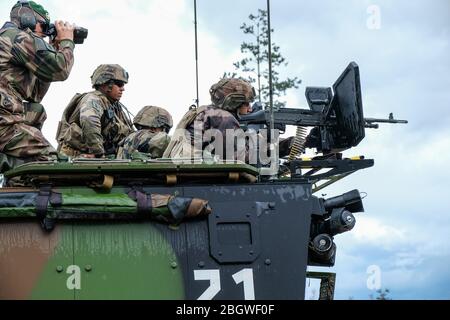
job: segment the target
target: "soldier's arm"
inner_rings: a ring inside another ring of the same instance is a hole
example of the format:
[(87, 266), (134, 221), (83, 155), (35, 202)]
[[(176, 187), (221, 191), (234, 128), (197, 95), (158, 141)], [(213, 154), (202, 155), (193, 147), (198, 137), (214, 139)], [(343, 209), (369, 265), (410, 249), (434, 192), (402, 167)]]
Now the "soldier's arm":
[[(218, 109), (211, 109), (207, 114), (203, 120), (203, 125), (205, 130), (212, 129), (217, 130), (216, 132), (212, 132), (212, 135), (221, 134), (223, 146), (222, 153), (223, 158), (227, 158), (227, 130), (236, 130), (240, 128), (239, 123), (231, 113)], [(206, 145), (210, 143), (210, 137), (205, 136), (203, 141)], [(235, 144), (234, 151), (236, 151), (236, 141)]]
[(60, 41), (57, 49), (48, 43), (43, 39), (32, 34), (22, 32), (17, 35), (12, 49), (12, 53), (17, 63), (26, 67), (41, 80), (48, 82), (57, 81), (62, 81), (68, 78), (74, 62), (74, 56), (73, 52), (75, 46), (72, 40), (68, 40), (68, 39)]
[(101, 131), (101, 118), (104, 111), (100, 99), (91, 98), (83, 102), (80, 109), (80, 125), (82, 129), (83, 135), (84, 140), (88, 149), (88, 154), (94, 154), (100, 156), (104, 154), (103, 137)]
[[(118, 153), (118, 158), (127, 159), (129, 159), (131, 154), (135, 151), (136, 151), (136, 141), (139, 131), (133, 133), (126, 137), (122, 144), (122, 148)], [(140, 151), (139, 148), (138, 151)], [(120, 153), (120, 158), (119, 156)]]
[[(224, 147), (223, 153), (225, 158), (229, 159), (230, 155), (228, 154), (226, 149), (227, 147), (227, 130), (239, 130), (240, 128), (239, 123), (235, 117), (228, 113), (223, 115), (220, 123), (219, 128), (223, 135), (223, 149)], [(233, 138), (233, 150), (229, 150), (228, 152), (232, 152), (231, 156), (233, 156), (233, 160), (241, 160), (248, 161), (248, 157), (247, 142), (245, 145), (245, 150), (238, 150), (238, 145), (237, 141)], [(245, 153), (242, 160), (241, 152), (245, 152)]]
[(163, 155), (165, 150), (170, 142), (170, 137), (167, 133), (163, 132), (159, 132), (151, 138), (149, 143), (148, 144), (148, 149), (147, 153), (150, 153), (152, 158), (161, 158)]

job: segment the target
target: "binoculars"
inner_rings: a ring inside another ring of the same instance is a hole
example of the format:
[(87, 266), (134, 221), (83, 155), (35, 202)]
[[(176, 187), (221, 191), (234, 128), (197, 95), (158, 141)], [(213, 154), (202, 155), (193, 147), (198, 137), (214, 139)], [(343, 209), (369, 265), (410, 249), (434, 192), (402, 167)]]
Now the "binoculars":
[[(75, 44), (82, 44), (87, 37), (88, 35), (88, 29), (81, 27), (75, 27), (74, 29), (73, 36), (73, 40)], [(57, 35), (57, 31), (55, 25), (52, 23), (50, 23), (47, 30), (46, 35), (50, 37), (51, 38), (55, 38)]]

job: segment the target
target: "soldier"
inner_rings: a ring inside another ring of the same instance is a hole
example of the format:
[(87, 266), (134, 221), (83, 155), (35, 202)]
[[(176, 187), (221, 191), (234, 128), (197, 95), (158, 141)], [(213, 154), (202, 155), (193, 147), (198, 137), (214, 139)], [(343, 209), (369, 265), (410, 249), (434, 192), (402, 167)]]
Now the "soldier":
[(0, 159), (2, 172), (11, 168), (11, 164), (18, 164), (29, 161), (53, 159), (57, 152), (45, 138), (40, 130), (46, 118), (45, 109), (40, 103), (48, 90), (52, 81), (63, 81), (68, 78), (74, 62), (73, 26), (67, 22), (59, 21), (54, 22), (58, 35), (49, 43), (44, 40), (50, 21), (48, 12), (40, 5), (32, 1), (18, 1), (13, 7), (10, 13), (11, 21), (4, 24), (0, 31)]
[(58, 150), (72, 157), (84, 157), (88, 158), (115, 157), (117, 153), (119, 145), (129, 134), (133, 132), (133, 124), (125, 112), (126, 108), (118, 101), (121, 99), (125, 84), (128, 82), (128, 74), (120, 65), (114, 64), (103, 64), (98, 66), (91, 77), (92, 85), (95, 91), (82, 94), (76, 94), (72, 99), (64, 111), (62, 118), (60, 122), (56, 138), (58, 142)]
[(123, 147), (119, 149), (118, 158), (130, 159), (135, 151), (147, 154), (151, 158), (161, 158), (170, 141), (168, 134), (173, 125), (172, 117), (169, 112), (162, 108), (155, 106), (146, 106), (139, 111), (133, 122), (138, 131), (131, 134), (125, 139)]
[[(250, 103), (254, 100), (255, 94), (254, 88), (245, 80), (234, 78), (224, 78), (210, 88), (210, 92), (212, 105), (204, 106), (188, 111), (177, 126), (177, 130), (163, 156), (165, 158), (191, 158), (193, 153), (196, 158), (211, 142), (211, 137), (204, 134), (207, 130), (213, 129), (222, 136), (223, 150), (214, 150), (224, 158), (226, 155), (226, 136), (227, 130), (236, 130), (240, 128), (238, 120), (239, 116), (251, 112), (251, 108)], [(198, 142), (194, 141), (195, 131), (202, 133), (202, 141)], [(249, 154), (245, 154), (246, 159)]]

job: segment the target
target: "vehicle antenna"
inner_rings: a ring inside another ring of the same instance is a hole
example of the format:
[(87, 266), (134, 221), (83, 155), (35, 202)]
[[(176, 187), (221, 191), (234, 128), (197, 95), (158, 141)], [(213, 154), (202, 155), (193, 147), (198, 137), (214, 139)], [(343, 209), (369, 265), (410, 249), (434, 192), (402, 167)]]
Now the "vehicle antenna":
[[(274, 133), (275, 135), (274, 124), (274, 114), (273, 97), (272, 60), (271, 26), (270, 1), (271, 0), (267, 0), (267, 11), (268, 31), (267, 29), (268, 35), (268, 50), (269, 72), (269, 96), (270, 118), (270, 128), (269, 133), (270, 141), (270, 155), (271, 159), (275, 158), (272, 164), (271, 169), (279, 170), (278, 163), (278, 155), (279, 157), (277, 145), (273, 143)], [(277, 174), (273, 172), (271, 179), (277, 179)], [(273, 169), (272, 165), (276, 165)]]
[(270, 4), (270, 0), (267, 0), (267, 8), (268, 30), (268, 49), (269, 71), (269, 91), (270, 105), (269, 103), (270, 109), (270, 132), (272, 135), (274, 128), (274, 120), (273, 99), (273, 93), (272, 72), (272, 54), (271, 33), (271, 25)]
[(195, 51), (196, 71), (196, 100), (195, 100), (197, 108), (199, 107), (199, 85), (198, 66), (198, 46), (197, 27), (197, 4), (196, 0), (194, 0), (194, 14), (195, 34)]

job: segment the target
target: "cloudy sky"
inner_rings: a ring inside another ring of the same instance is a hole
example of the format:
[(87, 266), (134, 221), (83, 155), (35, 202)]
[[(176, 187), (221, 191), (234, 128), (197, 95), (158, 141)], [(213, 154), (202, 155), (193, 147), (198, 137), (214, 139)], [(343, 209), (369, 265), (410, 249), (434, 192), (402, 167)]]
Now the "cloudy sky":
[[(450, 299), (450, 171), (447, 166), (450, 162), (450, 58), (450, 2), (446, 0), (369, 0), (278, 0), (272, 2), (273, 41), (278, 44), (289, 65), (279, 72), (284, 76), (297, 76), (304, 81), (299, 90), (291, 90), (286, 97), (289, 107), (308, 107), (304, 98), (304, 86), (331, 86), (350, 61), (356, 61), (360, 67), (365, 117), (387, 117), (391, 111), (397, 118), (410, 120), (408, 125), (382, 125), (379, 130), (366, 130), (366, 137), (358, 147), (345, 152), (345, 156), (364, 155), (375, 160), (375, 166), (355, 174), (322, 191), (329, 197), (354, 189), (367, 193), (364, 203), (366, 212), (357, 216), (357, 225), (353, 231), (337, 237), (338, 252), (336, 266), (329, 271), (337, 272), (336, 299), (367, 299), (374, 294), (371, 270), (379, 270), (380, 287), (391, 290), (390, 296), (395, 299)], [(49, 115), (43, 132), (53, 144), (57, 125), (64, 108), (74, 93), (90, 90), (90, 76), (97, 65), (104, 63), (119, 63), (129, 71), (131, 77), (122, 101), (133, 113), (148, 104), (163, 106), (171, 112), (176, 123), (195, 100), (195, 78), (193, 0), (88, 0), (71, 1), (41, 0), (42, 4), (50, 11), (52, 19), (68, 20), (90, 29), (86, 43), (76, 47), (73, 71), (67, 81), (53, 84), (43, 102)], [(198, 0), (200, 104), (209, 103), (208, 88), (227, 71), (233, 71), (232, 63), (240, 58), (240, 43), (247, 39), (238, 28), (249, 15), (266, 6), (266, 0)], [(13, 1), (0, 0), (1, 18), (6, 21)]]

